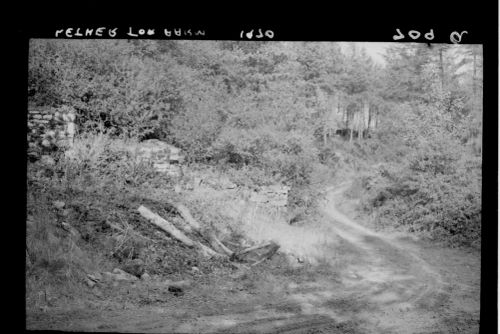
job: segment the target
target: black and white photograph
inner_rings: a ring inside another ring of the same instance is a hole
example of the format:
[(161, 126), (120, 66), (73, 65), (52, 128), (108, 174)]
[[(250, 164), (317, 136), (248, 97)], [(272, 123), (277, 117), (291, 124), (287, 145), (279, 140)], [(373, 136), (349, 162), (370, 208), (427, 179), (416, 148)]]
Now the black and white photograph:
[(89, 332), (183, 333), (480, 333), (483, 153), (483, 44), (434, 42), (420, 41), (293, 41), (273, 39), (277, 30), (241, 30), (241, 40), (207, 39), (204, 31), (180, 29), (178, 39), (152, 38), (146, 28), (131, 27), (131, 38), (114, 38), (112, 29), (103, 29), (97, 39), (95, 27), (55, 31), (54, 37), (29, 39), (27, 75), (26, 216), (25, 286), (26, 329)]

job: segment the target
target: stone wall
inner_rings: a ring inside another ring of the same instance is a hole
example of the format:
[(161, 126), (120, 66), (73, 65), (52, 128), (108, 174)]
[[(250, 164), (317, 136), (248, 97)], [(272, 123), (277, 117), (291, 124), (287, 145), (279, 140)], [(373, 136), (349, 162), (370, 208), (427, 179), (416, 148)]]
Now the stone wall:
[(38, 158), (46, 152), (54, 150), (58, 148), (66, 148), (72, 146), (76, 130), (75, 119), (76, 121), (76, 114), (74, 108), (63, 106), (58, 108), (36, 107), (32, 107), (28, 108), (28, 122), (27, 126), (28, 156), (31, 158)]
[(143, 161), (152, 162), (155, 170), (162, 173), (166, 173), (172, 176), (180, 176), (182, 172), (180, 166), (183, 161), (183, 157), (180, 149), (156, 139), (149, 139), (151, 140), (146, 140), (140, 143), (138, 148), (137, 157), (139, 161)]
[(288, 202), (288, 193), (291, 187), (280, 185), (273, 185), (269, 186), (265, 186), (261, 187), (258, 191), (253, 192), (250, 198), (250, 201), (261, 204), (267, 205), (267, 206), (279, 208), (286, 207)]

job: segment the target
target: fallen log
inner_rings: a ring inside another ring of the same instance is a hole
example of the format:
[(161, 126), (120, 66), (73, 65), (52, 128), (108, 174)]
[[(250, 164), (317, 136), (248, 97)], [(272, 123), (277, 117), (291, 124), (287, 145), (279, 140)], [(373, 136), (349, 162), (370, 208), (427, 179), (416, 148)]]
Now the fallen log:
[[(189, 209), (185, 206), (181, 204), (177, 203), (168, 203), (176, 209), (184, 220), (186, 224), (183, 224), (182, 229), (187, 232), (195, 231), (201, 236), (205, 238), (201, 230), (201, 225), (191, 214)], [(214, 232), (208, 232), (208, 236), (206, 238), (212, 248), (216, 251), (219, 251), (212, 254), (213, 250), (207, 247), (202, 244), (199, 245), (202, 250), (207, 253), (213, 255), (223, 255), (231, 256), (235, 253), (229, 249), (223, 244), (218, 239)]]
[(215, 233), (211, 232), (213, 233), (209, 233), (209, 241), (211, 246), (216, 250), (230, 257), (233, 256), (234, 252), (228, 248), (216, 237)]
[(208, 257), (224, 257), (225, 255), (218, 253), (210, 248), (204, 245), (197, 241), (193, 241), (171, 223), (166, 220), (157, 214), (153, 212), (147, 208), (141, 205), (138, 209), (139, 213), (144, 217), (176, 239), (189, 247), (195, 247), (203, 256)]
[[(208, 233), (208, 240), (213, 249), (197, 241), (194, 241), (187, 237), (182, 231), (178, 229), (171, 223), (142, 205), (137, 209), (141, 215), (179, 241), (188, 246), (196, 248), (204, 257), (229, 257), (230, 261), (253, 262), (252, 266), (260, 263), (272, 257), (280, 247), (276, 243), (272, 242), (247, 248), (239, 252), (234, 252), (225, 246), (216, 236), (212, 231)], [(190, 231), (193, 229), (201, 235), (201, 226), (192, 216), (187, 208), (182, 205), (174, 205), (190, 227), (183, 226), (183, 230)]]
[(245, 249), (238, 252), (237, 253), (236, 255), (243, 255), (247, 253), (261, 249), (268, 247), (272, 245), (277, 245), (273, 242), (269, 242), (264, 244), (258, 245), (256, 245)]
[(171, 223), (166, 220), (157, 214), (153, 212), (147, 208), (141, 205), (138, 209), (138, 211), (143, 217), (147, 219), (155, 225), (163, 230), (176, 239), (189, 247), (194, 247), (195, 243), (183, 233), (179, 230)]
[(182, 204), (178, 203), (168, 203), (176, 209), (184, 220), (185, 220), (189, 227), (198, 232), (200, 232), (201, 228), (201, 226), (198, 221), (195, 220), (191, 214), (188, 208)]
[(200, 251), (201, 252), (206, 256), (209, 257), (225, 257), (225, 255), (223, 254), (221, 254), (206, 246), (199, 242), (196, 242), (196, 245)]
[(239, 252), (233, 254), (230, 259), (234, 261), (247, 262), (253, 262), (252, 266), (256, 265), (272, 257), (276, 253), (280, 246), (273, 242), (270, 242), (263, 245), (259, 245), (250, 247)]

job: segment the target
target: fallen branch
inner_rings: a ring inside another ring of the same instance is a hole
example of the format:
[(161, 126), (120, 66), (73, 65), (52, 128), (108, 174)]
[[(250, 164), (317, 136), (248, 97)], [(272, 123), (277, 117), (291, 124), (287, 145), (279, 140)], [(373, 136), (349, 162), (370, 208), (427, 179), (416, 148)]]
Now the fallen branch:
[(251, 265), (251, 266), (255, 266), (263, 262), (267, 259), (269, 258), (267, 257), (265, 257), (256, 262), (252, 264)]
[(200, 232), (201, 228), (201, 226), (198, 221), (195, 220), (191, 214), (188, 208), (183, 205), (179, 203), (168, 203), (172, 206), (178, 211), (181, 216), (186, 222), (190, 228), (194, 229), (195, 231)]
[(236, 247), (240, 247), (240, 245), (236, 243), (226, 240), (225, 239), (225, 243)]
[(142, 205), (138, 209), (139, 213), (144, 217), (179, 241), (188, 246), (197, 248), (199, 252), (203, 255), (207, 257), (224, 257), (224, 255), (219, 253), (204, 245), (197, 241), (194, 241), (187, 237), (183, 232), (178, 229), (171, 223), (167, 221), (163, 218)]
[[(183, 224), (182, 229), (187, 232), (196, 231), (199, 235), (203, 237), (203, 235), (201, 232), (201, 224), (195, 219), (193, 217), (187, 207), (181, 204), (177, 203), (168, 203), (176, 209), (184, 220), (186, 224)], [(212, 248), (220, 253), (215, 252), (211, 249), (202, 244), (199, 245), (202, 250), (207, 253), (214, 255), (223, 255), (231, 256), (235, 253), (229, 249), (223, 244), (218, 239), (213, 232), (209, 234), (207, 240)]]
[(209, 234), (209, 240), (212, 247), (222, 253), (230, 257), (233, 256), (234, 252), (228, 248), (216, 237), (215, 232), (214, 234), (213, 232)]
[(171, 223), (167, 221), (157, 214), (153, 212), (147, 208), (141, 205), (138, 209), (138, 212), (144, 217), (176, 239), (189, 247), (194, 247), (195, 243), (183, 233), (179, 230)]
[(244, 258), (246, 257), (248, 263), (250, 259), (251, 260), (255, 261), (252, 266), (256, 265), (272, 257), (276, 253), (280, 246), (273, 242), (270, 242), (263, 245), (259, 245), (248, 248), (234, 254), (231, 258), (232, 260), (241, 261), (245, 261)]
[(225, 257), (225, 255), (223, 254), (221, 254), (202, 244), (200, 242), (196, 242), (196, 245), (198, 248), (205, 256), (210, 257)]
[(237, 253), (236, 255), (240, 256), (253, 251), (268, 247), (276, 244), (273, 242), (269, 242), (267, 243), (262, 245), (258, 245), (247, 248)]

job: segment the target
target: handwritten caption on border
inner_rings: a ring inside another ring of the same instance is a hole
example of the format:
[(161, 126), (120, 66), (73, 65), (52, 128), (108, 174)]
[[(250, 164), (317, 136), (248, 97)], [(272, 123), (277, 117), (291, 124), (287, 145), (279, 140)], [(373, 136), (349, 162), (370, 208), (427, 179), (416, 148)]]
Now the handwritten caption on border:
[[(253, 39), (261, 39), (265, 38), (269, 39), (273, 39), (275, 35), (273, 31), (271, 30), (266, 30), (263, 32), (261, 28), (257, 29), (253, 29), (246, 32), (244, 31), (246, 30), (241, 30), (240, 34), (240, 38), (245, 38), (250, 40)], [(255, 30), (255, 34), (254, 36), (254, 32)]]
[[(454, 44), (460, 44), (464, 35), (469, 33), (466, 31), (456, 32), (458, 31), (453, 31), (450, 35), (450, 41)], [(412, 30), (408, 31), (408, 38), (409, 36), (412, 40), (416, 40), (420, 38), (421, 38), (422, 35), (420, 31), (415, 30)], [(396, 35), (393, 35), (393, 40), (396, 40), (394, 41), (405, 39), (405, 35), (402, 33), (400, 29), (396, 29)], [(430, 29), (429, 32), (426, 33), (422, 36), (428, 41), (432, 41), (435, 37), (433, 29)]]
[[(135, 29), (130, 26), (123, 37), (150, 37), (157, 36), (157, 34), (167, 37), (180, 37), (201, 36), (205, 36), (205, 30), (185, 29), (178, 28), (168, 29), (161, 29), (145, 28)], [(72, 27), (68, 28), (55, 30), (55, 37), (71, 38), (76, 37), (109, 37), (113, 38), (118, 36), (119, 28), (113, 28), (101, 27), (93, 29), (94, 28), (75, 28)]]

